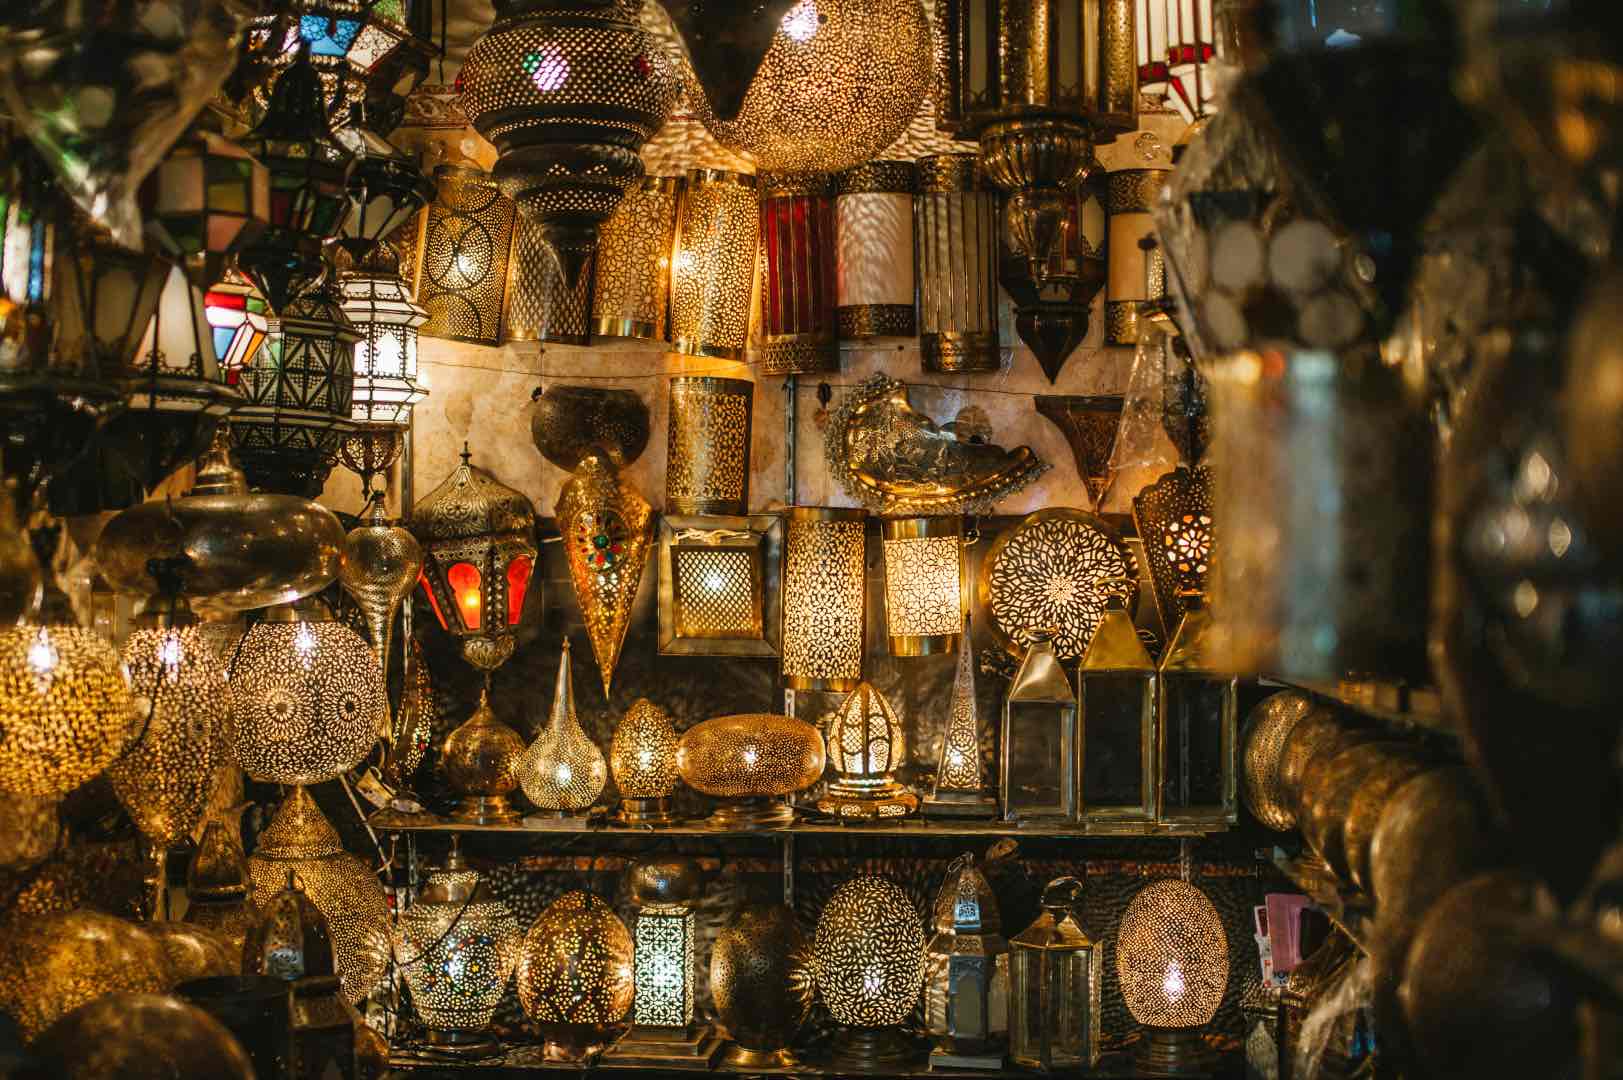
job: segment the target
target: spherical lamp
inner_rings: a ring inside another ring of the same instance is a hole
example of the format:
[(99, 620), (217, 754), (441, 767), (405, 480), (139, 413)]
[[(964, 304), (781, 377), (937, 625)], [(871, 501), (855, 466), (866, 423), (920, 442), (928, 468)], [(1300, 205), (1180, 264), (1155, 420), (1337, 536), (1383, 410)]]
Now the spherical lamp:
[(811, 1012), (815, 997), (815, 971), (812, 950), (792, 910), (782, 904), (743, 907), (716, 937), (711, 949), (710, 985), (719, 1021), (734, 1043), (725, 1056), (727, 1065), (740, 1069), (792, 1067), (797, 1062), (788, 1049)]
[(835, 776), (817, 805), (820, 811), (845, 820), (904, 817), (918, 808), (919, 798), (894, 779), (894, 772), (905, 760), (905, 735), (899, 718), (884, 696), (865, 681), (828, 718), (825, 736), (829, 764)]
[(90, 1001), (112, 992), (159, 993), (168, 990), (174, 981), (162, 944), (134, 923), (94, 911), (77, 910), (11, 919), (0, 942), (0, 1009), (15, 1019), (25, 1042), (33, 1042), (55, 1021)]
[(96, 633), (74, 627), (24, 624), (0, 630), (0, 700), (6, 703), (4, 722), (0, 724), (0, 789), (17, 794), (39, 796), (65, 794), (104, 770), (125, 747), (133, 732), (133, 706), (116, 651)]
[(853, 878), (835, 890), (818, 921), (814, 941), (817, 987), (834, 1020), (843, 1026), (834, 1046), (835, 1068), (869, 1072), (909, 1061), (914, 1050), (898, 1029), (919, 1000), (925, 974), (925, 938), (919, 915), (903, 890), (887, 878), (869, 876)]
[(630, 933), (603, 898), (589, 892), (571, 891), (555, 901), (542, 913), (525, 936), (516, 974), (517, 995), (526, 1014), (543, 1026), (549, 1058), (576, 1059), (607, 1043), (632, 1005), (634, 996), (634, 948)]
[(627, 824), (663, 825), (678, 819), (671, 809), (671, 796), (678, 782), (677, 751), (679, 740), (669, 715), (662, 707), (640, 697), (623, 716), (612, 737), (609, 768), (622, 798), (617, 818)]
[(1135, 895), (1121, 918), (1116, 945), (1116, 964), (1121, 992), (1131, 1015), (1148, 1030), (1138, 1052), (1137, 1067), (1148, 1075), (1173, 1076), (1205, 1071), (1211, 1062), (1198, 1030), (1211, 1021), (1222, 999), (1228, 978), (1229, 960), (1225, 930), (1216, 908), (1198, 887), (1176, 878), (1152, 883)]
[(706, 720), (685, 732), (678, 743), (677, 766), (684, 782), (700, 793), (725, 800), (708, 819), (718, 826), (735, 829), (763, 828), (791, 824), (794, 810), (783, 798), (812, 784), (821, 776), (826, 760), (823, 736), (811, 725), (791, 717), (769, 714), (739, 714)]
[(1287, 740), (1298, 723), (1319, 709), (1310, 695), (1295, 690), (1284, 690), (1269, 696), (1252, 708), (1247, 716), (1242, 734), (1243, 780), (1241, 792), (1246, 806), (1261, 823), (1275, 831), (1284, 832), (1293, 829), (1296, 823), (1294, 797), (1288, 801), (1282, 788), (1281, 770)]
[(191, 923), (166, 920), (158, 920), (145, 923), (147, 931), (159, 941), (169, 961), (175, 985), (198, 979), (240, 975), (242, 967), (242, 948), (234, 945), (222, 934)]

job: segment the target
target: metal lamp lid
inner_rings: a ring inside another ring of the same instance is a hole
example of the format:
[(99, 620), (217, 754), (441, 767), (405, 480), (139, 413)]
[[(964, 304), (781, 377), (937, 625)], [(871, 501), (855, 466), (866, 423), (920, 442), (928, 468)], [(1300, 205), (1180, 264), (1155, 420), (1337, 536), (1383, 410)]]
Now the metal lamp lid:
[(1124, 598), (1118, 593), (1111, 593), (1106, 599), (1105, 611), (1082, 657), (1080, 669), (1084, 674), (1090, 671), (1155, 671), (1154, 663), (1139, 637), (1126, 608)]
[(1052, 642), (1055, 632), (1050, 629), (1034, 629), (1029, 632), (1032, 642), (1009, 688), (1007, 700), (1012, 702), (1075, 703), (1075, 696), (1067, 676), (1053, 649)]
[(996, 899), (986, 878), (970, 854), (965, 853), (951, 863), (942, 885), (936, 896), (933, 912), (934, 928), (937, 934), (1001, 935), (1001, 918)]
[(418, 503), (412, 512), (411, 531), (424, 543), (475, 538), (504, 533), (529, 533), (534, 527), (535, 515), (528, 498), (520, 492), (502, 484), (488, 473), (470, 464), (470, 454), (465, 446), (461, 463), (437, 488)]
[(1011, 940), (1011, 944), (1025, 948), (1057, 950), (1073, 950), (1091, 947), (1095, 944), (1083, 929), (1076, 917), (1075, 910), (1080, 901), (1083, 889), (1082, 883), (1076, 877), (1066, 876), (1051, 881), (1045, 888), (1041, 898), (1042, 914), (1027, 928)]
[(1214, 659), (1214, 623), (1204, 603), (1204, 595), (1196, 590), (1184, 590), (1178, 594), (1186, 603), (1184, 614), (1163, 659), (1160, 670), (1164, 672), (1215, 673), (1219, 670)]

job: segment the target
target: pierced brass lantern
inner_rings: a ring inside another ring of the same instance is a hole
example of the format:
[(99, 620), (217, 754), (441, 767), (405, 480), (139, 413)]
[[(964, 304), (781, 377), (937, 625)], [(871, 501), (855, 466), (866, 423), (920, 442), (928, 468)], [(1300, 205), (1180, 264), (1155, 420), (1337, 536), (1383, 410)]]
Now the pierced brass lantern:
[(819, 811), (843, 820), (900, 818), (918, 809), (918, 797), (893, 778), (896, 770), (906, 762), (905, 733), (900, 720), (884, 695), (863, 681), (827, 720), (826, 742), (828, 761), (835, 775), (817, 804)]
[(823, 774), (826, 757), (823, 737), (814, 726), (791, 717), (771, 714), (740, 714), (711, 719), (690, 727), (680, 738), (676, 760), (683, 780), (696, 791), (725, 801), (708, 820), (721, 827), (745, 829), (783, 825), (793, 822), (793, 808), (782, 798), (811, 785)]
[(1004, 1037), (1008, 1029), (1010, 943), (1003, 937), (998, 903), (986, 878), (972, 856), (966, 853), (951, 862), (933, 905), (934, 934), (928, 943), (924, 988), (926, 1029), (936, 1042), (931, 1061), (945, 1067), (970, 1065), (964, 1058), (980, 1058), (976, 1065), (996, 1070), (1002, 1067)]
[(882, 522), (886, 627), (892, 656), (915, 656), (953, 650), (959, 646), (962, 620), (968, 605), (964, 585), (962, 516), (888, 519)]
[(1049, 883), (1041, 896), (1042, 912), (1034, 923), (1010, 941), (1010, 1057), (1017, 1064), (1046, 1071), (1095, 1067), (1100, 1057), (1102, 947), (1087, 934), (1075, 916), (1083, 888), (1075, 877), (1062, 877)]
[(613, 734), (610, 755), (610, 766), (621, 800), (617, 818), (627, 824), (664, 825), (678, 820), (671, 810), (671, 798), (679, 779), (677, 764), (678, 737), (668, 712), (645, 698), (639, 698), (623, 715)]
[(964, 645), (960, 648), (934, 785), (924, 807), (927, 816), (993, 816), (996, 812), (996, 794), (989, 789), (982, 765), (979, 712), (976, 700), (975, 654), (970, 642), (970, 616), (965, 614), (962, 635)]
[(651, 506), (620, 473), (609, 453), (594, 447), (584, 455), (560, 493), (555, 506), (556, 521), (563, 538), (571, 579), (598, 665), (606, 700), (629, 626), (632, 608), (653, 542), (653, 514)]
[(514, 729), (496, 718), (489, 704), (488, 689), (482, 689), (478, 705), (469, 718), (446, 736), (441, 749), (442, 766), (451, 791), (459, 798), (451, 816), (456, 820), (480, 824), (518, 821), (519, 811), (510, 804), (510, 796), (520, 785), (520, 769), (525, 753), (524, 741)]
[(548, 1057), (577, 1060), (608, 1042), (622, 1023), (634, 1000), (634, 945), (629, 931), (606, 902), (594, 893), (571, 891), (550, 904), (526, 933), (516, 974), (517, 995), (527, 1016), (539, 1023), (546, 1037)]
[(607, 771), (604, 755), (582, 728), (576, 714), (572, 684), (570, 644), (566, 636), (562, 645), (554, 699), (548, 723), (517, 764), (517, 775), (526, 797), (540, 809), (562, 815), (583, 813), (595, 802), (605, 786)]
[(734, 1043), (724, 1058), (729, 1066), (742, 1069), (791, 1067), (798, 1062), (788, 1048), (811, 1013), (815, 997), (815, 974), (811, 943), (801, 930), (793, 910), (781, 905), (743, 907), (717, 936), (711, 948), (709, 979), (718, 1019)]
[(103, 995), (116, 992), (159, 994), (169, 991), (174, 979), (161, 943), (136, 924), (99, 912), (83, 909), (34, 915), (13, 915), (0, 935), (0, 1009), (15, 1020), (25, 1043), (34, 1041), (57, 1020)]
[(918, 1000), (925, 974), (925, 939), (919, 916), (907, 894), (894, 882), (884, 877), (866, 876), (850, 879), (834, 891), (818, 920), (814, 940), (818, 992), (841, 1029), (836, 1038), (833, 1062), (837, 1070), (875, 1071), (886, 1066), (904, 1065), (912, 1056), (912, 1047), (899, 1028)]
[(1219, 912), (1197, 886), (1177, 878), (1152, 882), (1133, 897), (1123, 915), (1117, 934), (1116, 965), (1122, 995), (1131, 1015), (1148, 1030), (1140, 1044), (1136, 1064), (1145, 1074), (1163, 1076), (1202, 1071), (1211, 1060), (1198, 1031), (1212, 1020), (1220, 1003), (1228, 981), (1229, 961), (1226, 935)]
[(722, 1043), (708, 1024), (695, 1024), (697, 925), (696, 909), (702, 889), (701, 871), (695, 859), (679, 857), (644, 857), (633, 862), (626, 873), (627, 889), (636, 913), (633, 928), (635, 986), (631, 1030), (605, 1057), (614, 1064), (669, 1067), (675, 1069), (707, 1066), (719, 1053)]
[(865, 594), (865, 510), (857, 509), (795, 506), (786, 510), (787, 528), (782, 578), (783, 606), (782, 673), (786, 687), (799, 690), (851, 691), (860, 684), (863, 654)]
[(31, 796), (64, 795), (101, 772), (124, 750), (132, 734), (133, 706), (116, 651), (95, 632), (68, 626), (40, 626), (26, 623), (0, 631), (0, 701), (5, 701), (5, 717), (0, 726), (0, 790)]

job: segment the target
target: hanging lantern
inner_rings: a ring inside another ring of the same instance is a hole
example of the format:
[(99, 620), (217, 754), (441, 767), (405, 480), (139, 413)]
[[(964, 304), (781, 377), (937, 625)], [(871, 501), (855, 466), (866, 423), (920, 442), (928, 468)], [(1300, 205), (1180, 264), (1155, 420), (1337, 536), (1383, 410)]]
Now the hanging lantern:
[(411, 992), (413, 1007), (428, 1030), (428, 1041), (437, 1048), (464, 1055), (487, 1054), (494, 1043), (488, 1032), (495, 1010), (508, 985), (518, 958), (523, 931), (504, 903), (492, 896), (487, 882), (465, 862), (454, 834), (451, 851), (441, 869), (432, 873), (418, 898), (398, 919), (396, 951), (402, 976)]
[(761, 207), (761, 365), (768, 375), (803, 374), (839, 370), (839, 354), (835, 332), (836, 280), (836, 246), (832, 175), (821, 174), (787, 176), (774, 174), (764, 177)]
[(726, 99), (711, 103), (705, 87), (692, 78), (692, 106), (702, 122), (724, 147), (753, 156), (763, 171), (783, 173), (836, 172), (872, 159), (898, 139), (914, 116), (930, 82), (932, 52), (929, 26), (920, 0), (799, 0), (780, 20), (762, 61), (736, 109)]
[(338, 241), (355, 263), (364, 265), (385, 239), (400, 230), (425, 206), (434, 201), (436, 190), (434, 183), (426, 177), (413, 159), (365, 124), (357, 122), (339, 130), (334, 136), (353, 157), (354, 163), (347, 182), (351, 203)]
[(668, 309), (679, 202), (684, 183), (681, 177), (646, 176), (624, 196), (617, 208), (600, 229), (592, 290), (591, 335), (601, 337), (624, 337), (658, 341), (668, 339)]
[(342, 275), (343, 310), (361, 336), (355, 347), (351, 416), (358, 428), (344, 437), (339, 456), (347, 467), (361, 476), (364, 492), (371, 493), (371, 476), (389, 469), (400, 456), (414, 405), (428, 395), (418, 376), (418, 329), (427, 319), (427, 311), (413, 303), (398, 270), (398, 257), (386, 244), (378, 244), (357, 268)]
[(967, 604), (963, 586), (963, 518), (955, 517), (888, 519), (882, 520), (882, 546), (885, 576), (884, 592), (887, 631), (890, 651), (893, 656), (918, 656), (953, 650), (959, 646), (961, 626)]
[(604, 452), (595, 449), (587, 453), (563, 487), (554, 508), (557, 522), (563, 538), (573, 586), (600, 670), (606, 699), (630, 622), (631, 612), (653, 539), (652, 508), (618, 472)]
[(601, 794), (607, 779), (607, 767), (603, 754), (581, 727), (575, 711), (570, 664), (570, 646), (567, 636), (563, 641), (554, 699), (548, 723), (517, 765), (518, 778), (527, 798), (541, 810), (562, 816), (583, 814)]
[(1009, 1018), (1009, 942), (1002, 936), (1000, 913), (991, 887), (972, 855), (965, 853), (950, 863), (933, 905), (934, 934), (928, 943), (924, 983), (925, 1027), (936, 1042), (930, 1057), (932, 1067), (1001, 1069)]
[(1002, 719), (1000, 792), (1004, 821), (1074, 820), (1076, 805), (1075, 751), (1077, 722), (1077, 701), (1066, 675), (1054, 653), (1051, 630), (1036, 627), (1029, 632), (1031, 644), (1005, 696)]
[(7, 702), (4, 730), (0, 740), (0, 789), (22, 795), (41, 796), (65, 794), (104, 770), (124, 750), (131, 733), (132, 702), (116, 651), (96, 633), (69, 626), (42, 626), (25, 623), (0, 630), (0, 700)]
[(263, 901), (260, 921), (251, 929), (245, 946), (244, 969), (247, 974), (268, 976), (291, 983), (307, 977), (332, 976), (336, 969), (335, 952), (327, 920), (304, 893), (302, 886), (289, 870), (282, 879), (282, 884), (268, 889)]
[(1158, 708), (1161, 731), (1159, 818), (1160, 822), (1233, 823), (1237, 820), (1237, 676), (1217, 670), (1212, 619), (1199, 593), (1185, 595), (1185, 613), (1160, 663)]
[(597, 239), (597, 230), (629, 188), (641, 179), (644, 166), (636, 151), (667, 119), (680, 88), (666, 55), (640, 26), (642, 0), (619, 0), (611, 6), (551, 0), (524, 0), (507, 6), (469, 52), (457, 81), (461, 106), (479, 133), (492, 141), (500, 154), (496, 171), (503, 188), (552, 245), (570, 287), (579, 283)]
[(1077, 751), (1079, 816), (1082, 823), (1155, 820), (1158, 777), (1157, 670), (1126, 611), (1124, 596), (1114, 591), (1106, 599), (1106, 610), (1079, 666), (1077, 696), (1081, 719)]
[(782, 592), (777, 586), (783, 534), (782, 518), (775, 514), (744, 516), (689, 515), (666, 513), (659, 518), (658, 638), (660, 655), (777, 656), (782, 620)]
[(208, 289), (205, 295), (205, 315), (213, 336), (215, 355), (226, 380), (234, 385), (240, 377), (240, 373), (252, 363), (268, 333), (268, 305), (255, 287), (234, 268), (227, 268), (223, 277)]
[(1213, 556), (1214, 528), (1211, 467), (1202, 466), (1192, 469), (1180, 466), (1139, 491), (1133, 500), (1134, 524), (1141, 538), (1163, 627), (1176, 628), (1185, 613), (1184, 595), (1191, 592), (1206, 593)]
[(815, 972), (811, 948), (791, 908), (777, 904), (743, 907), (717, 935), (711, 947), (709, 983), (718, 1019), (733, 1042), (724, 1059), (728, 1066), (740, 1069), (793, 1067), (798, 1061), (788, 1048), (811, 1013), (815, 997)]
[[(411, 91), (413, 78), (421, 78), (427, 67), (427, 56), (416, 62), (401, 54), (421, 53), (406, 25), (408, 4), (395, 0), (369, 4), (362, 0), (278, 0), (272, 13), (255, 18), (249, 25), (244, 58), (233, 82), (246, 88), (238, 105), (251, 116), (267, 108), (275, 77), (306, 50), (320, 77), (325, 107), (347, 124), (350, 109), (364, 103), (367, 116), (374, 121), (387, 119), (386, 98)], [(392, 93), (379, 93), (383, 82)]]
[(791, 506), (785, 513), (788, 523), (782, 578), (783, 614), (782, 674), (786, 687), (797, 690), (852, 691), (859, 685), (862, 669), (864, 630), (866, 510)]
[(320, 253), (323, 242), (338, 235), (350, 211), (350, 198), (347, 187), (354, 156), (330, 134), (319, 79), (306, 51), (277, 80), (265, 118), (239, 143), (269, 170), (271, 190), (269, 228), (237, 253), (237, 266), (264, 295), (273, 313), (280, 316), (299, 294), (320, 282), (328, 271)]
[(1121, 993), (1133, 1018), (1147, 1029), (1136, 1056), (1136, 1066), (1148, 1075), (1180, 1075), (1210, 1067), (1211, 1055), (1200, 1038), (1200, 1028), (1210, 1022), (1222, 1000), (1229, 974), (1227, 935), (1218, 911), (1200, 889), (1184, 880), (1170, 879), (1154, 882), (1138, 892), (1129, 903), (1117, 931), (1116, 964)]
[(1016, 1064), (1046, 1072), (1096, 1067), (1100, 1056), (1102, 946), (1089, 937), (1076, 917), (1083, 886), (1075, 877), (1062, 877), (1050, 882), (1041, 893), (1042, 912), (1033, 924), (1010, 940), (1010, 1057)]
[(586, 346), (589, 342), (592, 305), (592, 266), (595, 256), (588, 253), (585, 269), (573, 286), (566, 279), (541, 229), (526, 220), (518, 225), (510, 264), (504, 318), (504, 334), (507, 341), (535, 341)]
[(721, 1050), (721, 1041), (708, 1024), (695, 1024), (697, 921), (695, 910), (702, 887), (699, 865), (691, 858), (638, 858), (627, 870), (628, 891), (636, 912), (633, 927), (635, 989), (632, 1010), (633, 1028), (604, 1058), (615, 1065), (678, 1069), (708, 1069)]
[(836, 178), (836, 318), (839, 338), (843, 341), (885, 336), (912, 337), (916, 332), (913, 197), (919, 188), (919, 167), (911, 161), (872, 161), (841, 172)]
[(669, 381), (665, 512), (688, 515), (746, 515), (748, 507), (754, 383), (745, 380), (700, 376), (673, 376)]
[(860, 684), (829, 717), (825, 734), (828, 762), (836, 776), (816, 805), (819, 811), (843, 820), (899, 818), (918, 809), (919, 798), (894, 779), (894, 773), (906, 761), (905, 734), (899, 717), (883, 695), (866, 682)]
[(742, 359), (750, 327), (750, 308), (761, 220), (758, 182), (754, 176), (717, 169), (693, 169), (688, 172), (680, 210), (671, 279), (670, 338), (674, 352), (735, 360)]
[(143, 336), (157, 308), (171, 266), (162, 258), (119, 247), (82, 219), (73, 231), (60, 230), (57, 257), (52, 261), (54, 279), (50, 289), (57, 362), (87, 374), (109, 377), (134, 366)]
[(366, 522), (349, 531), (345, 538), (339, 580), (345, 592), (362, 611), (386, 687), (395, 615), (422, 576), (423, 550), (407, 529), (387, 522), (380, 497), (373, 501), (371, 515)]
[(1107, 175), (1106, 209), (1108, 217), (1108, 279), (1105, 312), (1105, 345), (1135, 347), (1140, 339), (1140, 304), (1166, 296), (1165, 261), (1156, 237), (1151, 211), (1170, 170), (1145, 168), (1113, 171)]
[(346, 436), (354, 429), (351, 417), (356, 346), (362, 337), (345, 315), (336, 289), (322, 285), (300, 295), (280, 309), (280, 333), (273, 334), (239, 379), (247, 402), (234, 411), (230, 432), (236, 457), (253, 486), (261, 490), (314, 498), (320, 495)]
[(634, 1000), (634, 946), (629, 932), (607, 903), (593, 893), (572, 891), (552, 902), (526, 933), (516, 975), (517, 994), (527, 1016), (539, 1023), (546, 1038), (549, 1058), (577, 1060), (606, 1044), (617, 1031)]
[(979, 712), (976, 699), (975, 656), (969, 631), (970, 616), (965, 612), (959, 653), (934, 784), (924, 806), (925, 816), (992, 816), (996, 811), (996, 796), (988, 788), (981, 761)]
[(1014, 302), (1017, 334), (1034, 353), (1050, 383), (1054, 383), (1066, 360), (1087, 335), (1092, 301), (1104, 286), (1107, 278), (1103, 171), (1094, 160), (1088, 163), (1085, 178), (1063, 192), (1062, 210), (1064, 217), (1039, 279), (1029, 258), (1004, 248), (998, 278)]
[(824, 739), (814, 726), (790, 717), (771, 714), (740, 714), (706, 720), (688, 729), (680, 739), (677, 752), (678, 769), (684, 782), (696, 791), (725, 801), (710, 816), (709, 823), (723, 829), (773, 828), (793, 823), (793, 807), (783, 798), (812, 784), (823, 774), (826, 759)]
[(659, 826), (671, 824), (680, 819), (671, 810), (671, 797), (678, 781), (677, 755), (678, 739), (668, 712), (644, 698), (638, 698), (621, 718), (613, 734), (609, 759), (614, 781), (622, 799), (615, 818), (626, 824)]
[(911, 901), (898, 885), (884, 877), (864, 876), (851, 879), (835, 890), (818, 919), (814, 941), (818, 992), (840, 1029), (835, 1040), (833, 1063), (836, 1070), (877, 1071), (905, 1065), (914, 1055), (912, 1046), (899, 1028), (917, 1003), (925, 974), (925, 943), (922, 925)]
[(485, 172), (443, 164), (434, 170), (437, 198), (420, 217), (413, 293), (429, 315), (420, 332), (427, 336), (494, 346), (502, 342), (501, 322), (515, 230), (515, 208)]
[(930, 155), (919, 159), (920, 180), (915, 222), (919, 286), (919, 328), (924, 371), (947, 373), (996, 372), (1001, 366), (997, 323), (998, 289), (997, 280), (998, 232), (996, 195), (983, 184), (974, 154)]
[(142, 187), (146, 230), (166, 255), (182, 263), (193, 287), (205, 290), (226, 275), (229, 257), (240, 248), (255, 241), (271, 220), (269, 171), (246, 151), (203, 125), (201, 121), (170, 150)]

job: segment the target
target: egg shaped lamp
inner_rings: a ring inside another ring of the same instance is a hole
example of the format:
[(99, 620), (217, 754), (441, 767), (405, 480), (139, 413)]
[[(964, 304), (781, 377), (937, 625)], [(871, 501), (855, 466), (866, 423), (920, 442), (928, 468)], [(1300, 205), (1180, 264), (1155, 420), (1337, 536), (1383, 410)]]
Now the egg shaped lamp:
[(540, 1025), (547, 1041), (546, 1056), (554, 1060), (578, 1060), (607, 1044), (619, 1030), (634, 999), (634, 947), (630, 933), (605, 900), (593, 893), (572, 890), (546, 908), (525, 935), (515, 977), (518, 997), (526, 1015)]
[(728, 829), (772, 828), (793, 823), (793, 809), (784, 797), (813, 784), (823, 773), (826, 757), (823, 736), (811, 725), (791, 717), (772, 714), (738, 714), (710, 719), (692, 727), (679, 740), (676, 765), (684, 782), (699, 793), (723, 800), (708, 820), (714, 825)]
[(717, 1018), (733, 1042), (724, 1055), (727, 1065), (735, 1069), (790, 1068), (799, 1063), (789, 1048), (812, 1011), (815, 998), (815, 968), (811, 941), (805, 936), (792, 909), (776, 904), (743, 907), (718, 934), (711, 947), (709, 977)]
[(818, 992), (840, 1030), (835, 1039), (832, 1062), (837, 1071), (871, 1072), (896, 1070), (911, 1061), (916, 1051), (900, 1028), (919, 1000), (925, 973), (925, 941), (922, 924), (911, 900), (895, 882), (883, 877), (861, 875), (835, 889), (819, 918), (813, 940)]
[(1122, 917), (1117, 934), (1116, 963), (1120, 989), (1130, 1014), (1146, 1029), (1135, 1060), (1140, 1073), (1155, 1076), (1177, 1076), (1208, 1071), (1212, 1058), (1199, 1032), (1214, 1016), (1226, 989), (1229, 971), (1227, 940), (1221, 918), (1210, 900), (1195, 885), (1175, 878), (1152, 882), (1133, 897)]
[(680, 819), (671, 809), (671, 798), (679, 779), (677, 764), (678, 737), (668, 712), (645, 698), (638, 698), (622, 717), (613, 734), (609, 758), (610, 769), (621, 799), (616, 818), (625, 824), (658, 826), (671, 824)]
[(863, 681), (828, 719), (825, 739), (828, 762), (835, 777), (817, 804), (819, 811), (842, 820), (887, 819), (903, 817), (916, 811), (920, 800), (895, 779), (894, 773), (905, 761), (905, 733), (900, 720), (885, 696)]

